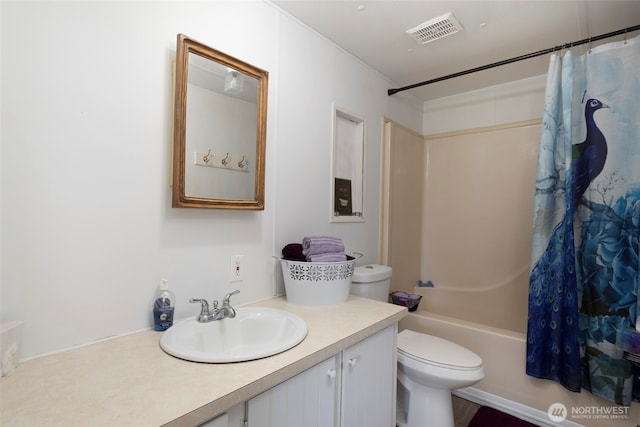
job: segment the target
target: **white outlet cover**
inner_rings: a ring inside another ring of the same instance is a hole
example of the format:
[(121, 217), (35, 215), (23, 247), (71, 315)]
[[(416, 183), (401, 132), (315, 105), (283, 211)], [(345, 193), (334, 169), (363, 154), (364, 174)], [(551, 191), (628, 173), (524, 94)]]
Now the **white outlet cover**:
[(230, 257), (229, 282), (238, 282), (243, 280), (243, 272), (244, 268), (243, 261), (244, 255), (234, 255)]

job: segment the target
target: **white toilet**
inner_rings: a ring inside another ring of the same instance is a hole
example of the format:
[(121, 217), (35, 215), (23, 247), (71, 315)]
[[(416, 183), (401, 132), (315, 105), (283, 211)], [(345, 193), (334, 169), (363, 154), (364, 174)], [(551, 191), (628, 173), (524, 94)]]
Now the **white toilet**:
[(454, 427), (451, 395), (451, 390), (471, 386), (485, 377), (481, 358), (471, 351), (457, 344), (441, 338), (405, 329), (398, 334), (398, 348), (397, 352), (398, 362), (398, 381), (397, 426), (402, 427)]
[[(485, 377), (481, 357), (462, 346), (441, 338), (405, 329), (398, 334), (397, 366), (398, 372), (396, 420), (398, 427), (454, 427), (453, 413), (451, 395), (452, 390), (471, 386)], [(389, 294), (392, 269), (387, 266), (373, 264), (355, 268), (350, 293), (386, 302)]]
[(356, 267), (354, 270), (350, 292), (352, 294), (386, 302), (388, 301), (390, 289), (390, 280), (392, 275), (392, 271), (391, 267), (377, 264), (370, 264), (368, 265)]

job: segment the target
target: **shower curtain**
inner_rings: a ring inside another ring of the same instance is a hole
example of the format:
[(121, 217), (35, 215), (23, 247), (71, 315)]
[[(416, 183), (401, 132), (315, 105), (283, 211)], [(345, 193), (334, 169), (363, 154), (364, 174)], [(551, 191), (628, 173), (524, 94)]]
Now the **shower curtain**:
[(552, 54), (549, 67), (537, 173), (528, 314), (526, 371), (528, 375), (556, 381), (572, 391), (588, 390), (595, 395), (618, 404), (629, 405), (632, 400), (640, 401), (640, 369), (625, 358), (616, 343), (617, 331), (635, 328), (639, 312), (640, 278), (639, 274), (640, 206), (640, 51), (640, 36), (631, 40), (611, 43), (593, 49), (583, 56), (574, 56), (570, 50), (563, 55)]

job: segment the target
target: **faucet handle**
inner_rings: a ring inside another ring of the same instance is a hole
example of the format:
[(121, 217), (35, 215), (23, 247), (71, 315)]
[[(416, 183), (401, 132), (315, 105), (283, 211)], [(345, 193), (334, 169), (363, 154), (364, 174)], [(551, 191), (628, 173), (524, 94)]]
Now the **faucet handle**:
[(229, 306), (230, 302), (230, 298), (234, 295), (240, 293), (240, 290), (236, 290), (224, 296), (223, 301), (223, 306)]
[(191, 303), (200, 303), (201, 305), (201, 312), (200, 314), (201, 316), (210, 314), (209, 313), (209, 307), (208, 302), (204, 299), (194, 299), (193, 298), (189, 299), (190, 304)]

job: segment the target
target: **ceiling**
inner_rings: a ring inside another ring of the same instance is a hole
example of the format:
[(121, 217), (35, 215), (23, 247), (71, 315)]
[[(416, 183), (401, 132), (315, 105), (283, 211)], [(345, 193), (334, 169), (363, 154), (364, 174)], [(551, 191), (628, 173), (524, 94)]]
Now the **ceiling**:
[[(531, 0), (477, 0), (473, 1), (391, 0), (271, 0), (279, 7), (389, 78), (392, 82), (390, 88), (406, 86), (527, 54), (604, 34), (640, 24), (640, 0), (559, 1)], [(547, 73), (549, 54), (417, 88), (406, 91), (421, 99), (429, 100)], [(464, 29), (461, 31), (422, 46), (405, 32), (426, 21), (443, 15), (451, 11)], [(625, 38), (620, 36), (590, 44), (593, 46)], [(588, 49), (589, 43), (573, 49), (581, 55)], [(629, 38), (640, 35), (638, 31), (627, 34)]]

